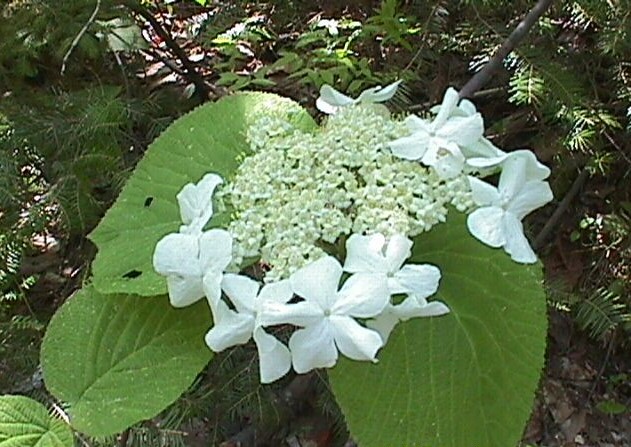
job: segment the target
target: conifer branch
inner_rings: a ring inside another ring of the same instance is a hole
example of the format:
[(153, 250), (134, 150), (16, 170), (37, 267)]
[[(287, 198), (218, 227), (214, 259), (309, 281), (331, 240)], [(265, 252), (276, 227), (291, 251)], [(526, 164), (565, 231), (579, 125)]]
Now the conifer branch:
[(496, 53), (483, 68), (472, 77), (462, 88), (459, 93), (460, 99), (469, 98), (489, 81), (496, 71), (501, 68), (504, 60), (510, 53), (524, 38), (532, 27), (551, 5), (554, 0), (539, 0), (522, 21), (518, 25), (504, 42)]

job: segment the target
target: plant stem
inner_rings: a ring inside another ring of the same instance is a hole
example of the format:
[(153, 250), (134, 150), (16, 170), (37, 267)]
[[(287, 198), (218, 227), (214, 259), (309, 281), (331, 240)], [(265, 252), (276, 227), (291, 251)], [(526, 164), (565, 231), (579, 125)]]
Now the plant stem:
[(148, 22), (157, 34), (180, 61), (186, 72), (187, 77), (195, 86), (195, 92), (202, 102), (208, 100), (211, 89), (202, 76), (197, 70), (184, 51), (156, 19), (150, 11), (143, 7), (135, 0), (126, 0), (122, 3), (132, 11), (140, 16)]
[(532, 27), (548, 8), (552, 4), (553, 0), (539, 0), (522, 21), (518, 25), (504, 42), (496, 53), (483, 68), (470, 79), (459, 92), (460, 99), (469, 98), (489, 81), (496, 71), (501, 68), (504, 60), (508, 55), (523, 39)]

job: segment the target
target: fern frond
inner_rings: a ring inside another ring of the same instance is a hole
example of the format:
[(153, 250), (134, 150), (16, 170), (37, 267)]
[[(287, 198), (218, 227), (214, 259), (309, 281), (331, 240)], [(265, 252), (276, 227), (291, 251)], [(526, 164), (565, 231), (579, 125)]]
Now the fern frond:
[(619, 295), (610, 291), (606, 288), (598, 288), (589, 296), (578, 303), (575, 309), (576, 315), (576, 320), (583, 330), (587, 330), (591, 337), (602, 340), (612, 331), (619, 327), (622, 323), (631, 321), (631, 313), (629, 309), (621, 300)]

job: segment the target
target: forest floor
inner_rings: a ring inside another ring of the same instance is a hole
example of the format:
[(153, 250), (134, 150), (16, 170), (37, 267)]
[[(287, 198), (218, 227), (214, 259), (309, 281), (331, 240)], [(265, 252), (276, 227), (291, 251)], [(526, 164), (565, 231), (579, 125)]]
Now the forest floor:
[[(578, 326), (569, 312), (551, 307), (549, 313), (549, 333), (546, 366), (536, 398), (531, 419), (524, 433), (522, 446), (561, 447), (583, 446), (614, 447), (631, 447), (631, 419), (628, 412), (631, 407), (631, 357), (628, 344), (619, 343), (615, 335), (603, 340), (595, 340)], [(37, 274), (39, 279), (28, 291), (29, 311), (42, 315), (50, 315), (78, 286), (87, 273), (94, 249), (87, 240), (62, 241), (58, 243), (42, 243), (40, 254), (32, 258), (22, 267), (24, 276)], [(570, 240), (571, 233), (577, 226), (578, 217), (588, 209), (598, 210), (603, 191), (609, 194), (625, 194), (628, 200), (629, 191), (608, 191), (617, 180), (613, 177), (609, 183), (589, 179), (584, 183), (545, 244), (539, 249), (548, 282), (561, 280), (569, 286), (576, 285), (593, 261), (591, 254)], [(20, 361), (7, 357), (0, 360), (0, 392), (18, 392), (41, 387), (41, 379), (37, 374), (37, 359), (22, 355), (37, 350), (42, 332), (35, 332), (21, 341), (26, 349), (18, 355), (23, 357)], [(323, 418), (316, 414), (301, 414), (292, 423), (293, 438), (287, 437), (286, 446), (326, 446), (328, 437), (322, 434), (328, 427), (322, 425)], [(202, 54), (207, 59), (198, 64), (202, 72), (212, 73), (213, 56), (211, 50), (187, 41), (185, 31), (195, 22), (195, 14), (183, 14), (169, 19), (169, 30), (174, 39), (187, 42), (182, 46), (192, 59), (199, 60)], [(181, 76), (168, 70), (168, 61), (148, 60), (145, 68), (146, 82), (155, 84), (155, 88), (180, 88), (184, 95), (186, 84)], [(294, 82), (279, 82), (274, 91), (293, 98), (312, 101), (314, 91), (302, 88)], [(3, 383), (2, 376), (8, 376), (8, 368), (15, 368), (18, 363), (23, 370), (20, 381), (11, 383)], [(531, 219), (534, 230), (542, 228), (552, 211), (546, 210)], [(163, 44), (158, 37), (152, 34), (151, 42), (158, 48)], [(212, 90), (219, 96), (224, 90), (221, 86)], [(158, 19), (165, 23), (165, 17), (158, 15)], [(258, 60), (256, 64), (265, 64), (264, 60)], [(506, 402), (508, 412), (511, 402)]]

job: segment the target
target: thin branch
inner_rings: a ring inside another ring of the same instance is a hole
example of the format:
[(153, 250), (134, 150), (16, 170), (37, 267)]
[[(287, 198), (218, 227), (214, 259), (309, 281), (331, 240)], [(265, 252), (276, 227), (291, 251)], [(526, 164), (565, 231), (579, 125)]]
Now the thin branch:
[(205, 81), (203, 77), (197, 70), (184, 51), (156, 19), (150, 11), (139, 5), (136, 0), (127, 0), (122, 3), (132, 11), (140, 16), (148, 22), (157, 34), (180, 61), (186, 72), (187, 77), (195, 86), (195, 90), (199, 98), (203, 101), (207, 100), (211, 91), (210, 87)]
[(537, 236), (533, 244), (533, 249), (540, 249), (557, 226), (561, 218), (575, 197), (579, 192), (589, 177), (589, 170), (585, 167), (577, 177), (571, 186), (569, 190), (556, 209)]
[(87, 31), (89, 27), (94, 21), (99, 11), (101, 4), (101, 0), (96, 0), (95, 8), (88, 20), (77, 35), (73, 40), (68, 50), (64, 56), (62, 62), (60, 73), (63, 76), (65, 72), (67, 62), (71, 54), (77, 46), (80, 40)]
[(459, 93), (460, 98), (470, 98), (472, 94), (482, 88), (502, 66), (504, 60), (508, 55), (523, 39), (532, 27), (551, 5), (554, 0), (539, 0), (522, 21), (518, 25), (504, 42), (496, 53), (483, 68), (470, 79), (463, 87)]

